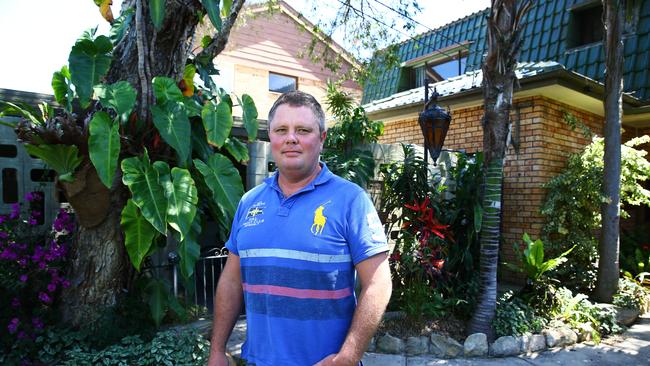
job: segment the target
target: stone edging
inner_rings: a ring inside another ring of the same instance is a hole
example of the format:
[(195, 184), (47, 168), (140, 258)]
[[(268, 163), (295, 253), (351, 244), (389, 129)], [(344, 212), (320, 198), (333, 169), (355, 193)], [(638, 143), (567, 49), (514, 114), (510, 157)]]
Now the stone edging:
[[(501, 336), (492, 343), (488, 345), (487, 336), (482, 333), (476, 333), (468, 336), (462, 344), (450, 337), (432, 332), (429, 336), (409, 337), (405, 340), (393, 336), (389, 334), (373, 337), (367, 351), (371, 352), (389, 354), (399, 354), (408, 356), (431, 355), (441, 358), (474, 357), (503, 357), (542, 351), (548, 348), (572, 346), (577, 343), (591, 340), (591, 334), (586, 330), (579, 334), (568, 327), (544, 329), (541, 334), (529, 334), (521, 336)], [(617, 321), (624, 325), (631, 325), (639, 317), (639, 312), (628, 309), (620, 309), (617, 313)]]

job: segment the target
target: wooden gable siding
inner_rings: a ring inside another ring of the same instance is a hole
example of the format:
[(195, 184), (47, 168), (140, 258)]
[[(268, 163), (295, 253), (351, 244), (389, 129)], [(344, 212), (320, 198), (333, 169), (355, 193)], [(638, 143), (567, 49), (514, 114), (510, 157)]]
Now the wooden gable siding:
[[(325, 82), (329, 79), (338, 81), (340, 75), (349, 70), (350, 66), (346, 61), (342, 61), (340, 72), (335, 73), (328, 69), (321, 63), (314, 63), (307, 57), (297, 57), (301, 53), (306, 53), (306, 49), (311, 42), (312, 34), (301, 28), (299, 24), (284, 12), (277, 11), (270, 15), (263, 13), (248, 17), (232, 32), (226, 49), (217, 59), (222, 57), (236, 64), (251, 66), (262, 66), (272, 72)], [(347, 80), (343, 85), (353, 89), (360, 89), (359, 85)], [(321, 49), (326, 46), (320, 44)]]

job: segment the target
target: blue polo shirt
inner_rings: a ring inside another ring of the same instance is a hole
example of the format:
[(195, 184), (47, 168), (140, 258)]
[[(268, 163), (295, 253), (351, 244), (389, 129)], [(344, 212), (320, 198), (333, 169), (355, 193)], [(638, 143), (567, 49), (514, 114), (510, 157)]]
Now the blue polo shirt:
[(242, 281), (247, 318), (247, 338), (242, 351), (242, 357), (258, 366), (297, 366), (312, 365), (328, 355), (339, 351), (349, 328), (356, 304), (354, 266), (365, 259), (388, 250), (383, 228), (372, 203), (365, 191), (358, 186), (333, 174), (321, 162), (322, 170), (310, 184), (286, 199), (277, 183), (277, 173), (244, 195), (240, 202), (233, 222), (231, 235), (226, 245), (230, 252), (240, 257)]

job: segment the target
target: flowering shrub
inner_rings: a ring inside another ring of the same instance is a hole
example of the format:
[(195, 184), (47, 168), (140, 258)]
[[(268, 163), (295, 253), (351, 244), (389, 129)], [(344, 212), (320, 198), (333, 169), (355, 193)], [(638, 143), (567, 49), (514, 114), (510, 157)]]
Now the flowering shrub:
[[(31, 208), (42, 204), (43, 197), (40, 192), (32, 192), (25, 195), (27, 218), (22, 218), (21, 205), (17, 203), (12, 205), (12, 211), (8, 214), (0, 215), (0, 291), (3, 295), (0, 299), (0, 306), (3, 310), (0, 314), (0, 322), (6, 330), (1, 332), (2, 351), (9, 354), (12, 349), (20, 349), (31, 344), (51, 321), (54, 306), (61, 288), (70, 286), (69, 281), (64, 277), (63, 267), (68, 251), (67, 239), (74, 229), (73, 219), (64, 209), (60, 210), (50, 232), (44, 231), (38, 224), (42, 212)], [(28, 352), (21, 352), (23, 358)], [(24, 359), (20, 363), (27, 363)]]

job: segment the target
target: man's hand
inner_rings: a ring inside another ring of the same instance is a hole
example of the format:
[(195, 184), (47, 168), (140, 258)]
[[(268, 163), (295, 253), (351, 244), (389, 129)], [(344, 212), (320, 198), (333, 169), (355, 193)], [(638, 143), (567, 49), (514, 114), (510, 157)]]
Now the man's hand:
[(357, 366), (359, 362), (352, 360), (345, 360), (343, 355), (334, 353), (336, 354), (331, 354), (326, 357), (313, 366)]
[(211, 351), (210, 356), (207, 365), (210, 366), (236, 366), (236, 362), (231, 357), (225, 353), (212, 353)]

